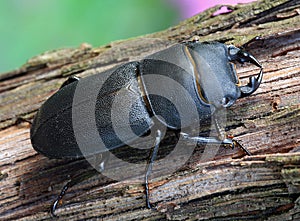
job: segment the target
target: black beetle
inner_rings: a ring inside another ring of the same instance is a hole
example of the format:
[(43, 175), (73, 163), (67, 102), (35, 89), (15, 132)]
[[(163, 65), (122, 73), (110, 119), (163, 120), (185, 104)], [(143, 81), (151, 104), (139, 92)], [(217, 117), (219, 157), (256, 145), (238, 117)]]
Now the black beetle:
[[(54, 95), (49, 98), (41, 107), (35, 117), (31, 129), (31, 142), (35, 150), (50, 158), (79, 158), (102, 153), (121, 147), (138, 137), (147, 136), (148, 132), (154, 128), (154, 122), (161, 124), (170, 129), (179, 131), (180, 136), (185, 140), (201, 143), (217, 143), (233, 147), (237, 145), (241, 147), (236, 141), (226, 137), (215, 116), (218, 111), (231, 106), (238, 98), (247, 97), (257, 90), (262, 80), (263, 74), (261, 64), (250, 54), (234, 46), (215, 42), (206, 42), (191, 41), (175, 45), (138, 61), (127, 63), (111, 70), (81, 79), (74, 77), (69, 78)], [(212, 117), (219, 135), (218, 137), (209, 137), (193, 136), (185, 132), (184, 128), (194, 125), (195, 118), (189, 114), (189, 104), (185, 99), (191, 99), (196, 108), (197, 117), (200, 123)], [(251, 76), (247, 85), (241, 87), (233, 64), (234, 60), (240, 63), (249, 62), (260, 68), (260, 72), (257, 77)], [(145, 177), (147, 206), (150, 207), (148, 195), (148, 177), (162, 137), (161, 131), (157, 128), (156, 136)], [(90, 105), (94, 105), (94, 114), (97, 133), (87, 130), (81, 124), (90, 117), (80, 110)], [(87, 94), (76, 101), (75, 96), (79, 83), (86, 91), (100, 83), (96, 96), (92, 98)], [(112, 125), (112, 114), (113, 104), (117, 93), (119, 98), (117, 109), (122, 116), (121, 111), (129, 109), (126, 122), (119, 115), (114, 121), (117, 125)], [(169, 100), (155, 94), (156, 90), (163, 90), (187, 112), (185, 117), (183, 112), (179, 113), (176, 106), (170, 104)], [(181, 93), (165, 83), (162, 78), (170, 79), (181, 85), (190, 98), (186, 98)], [(120, 136), (114, 131), (125, 123), (129, 125), (133, 133), (124, 134)], [(54, 203), (51, 210), (52, 214), (67, 189), (75, 183), (71, 181), (64, 188), (58, 198)], [(77, 134), (84, 139), (83, 144), (87, 146), (83, 154), (78, 142)], [(104, 170), (105, 156), (99, 162), (100, 170)], [(97, 144), (93, 136), (101, 137), (103, 143)], [(74, 118), (74, 109), (78, 109), (80, 117)], [(153, 83), (153, 75), (161, 76)], [(79, 122), (75, 131), (74, 123)], [(96, 147), (104, 144), (105, 148)], [(248, 150), (244, 149), (249, 156)]]

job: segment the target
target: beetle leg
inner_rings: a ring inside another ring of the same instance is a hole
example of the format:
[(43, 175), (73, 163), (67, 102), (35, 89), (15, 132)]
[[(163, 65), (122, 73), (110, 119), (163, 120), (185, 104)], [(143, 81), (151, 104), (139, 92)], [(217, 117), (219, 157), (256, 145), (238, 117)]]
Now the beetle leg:
[(232, 149), (237, 146), (238, 147), (242, 149), (247, 155), (251, 155), (251, 153), (244, 147), (235, 140), (232, 140), (232, 138), (226, 135), (225, 131), (223, 127), (222, 128), (220, 122), (219, 118), (224, 119), (224, 116), (220, 115), (223, 112), (217, 111), (213, 116), (213, 120), (218, 134), (218, 138), (212, 137), (199, 137), (201, 136), (196, 137), (192, 137), (185, 133), (181, 132), (180, 133), (184, 140), (189, 140), (187, 141), (195, 142), (198, 144), (208, 144), (206, 143), (213, 144), (220, 144), (226, 146), (230, 146)]
[(58, 216), (55, 213), (56, 208), (57, 210), (58, 205), (62, 204), (62, 200), (68, 189), (79, 183), (92, 177), (100, 172), (101, 172), (104, 170), (104, 166), (108, 159), (108, 158), (106, 157), (110, 155), (108, 154), (103, 153), (102, 155), (101, 153), (101, 161), (99, 162), (99, 166), (98, 170), (94, 169), (78, 175), (72, 178), (62, 189), (56, 200), (52, 203), (50, 210), (52, 216), (54, 217)]
[(153, 164), (157, 155), (159, 145), (161, 141), (161, 135), (162, 135), (160, 130), (157, 130), (157, 136), (156, 136), (154, 148), (152, 150), (151, 157), (149, 161), (146, 170), (145, 177), (145, 181), (146, 199), (146, 204), (149, 209), (153, 208), (152, 207), (150, 203), (149, 196), (149, 183), (148, 179), (150, 174), (152, 170)]
[(226, 112), (222, 110), (224, 109), (218, 109), (213, 115), (213, 121), (218, 135), (218, 139), (223, 141), (224, 140), (231, 140), (231, 143), (225, 144), (221, 143), (225, 146), (228, 146), (232, 148), (232, 150), (235, 146), (235, 144), (233, 140), (232, 139), (233, 137), (227, 135), (225, 131), (225, 124), (224, 120), (226, 120), (226, 116), (224, 115)]
[[(221, 127), (220, 124), (218, 116), (219, 116), (217, 111), (213, 116), (213, 120), (215, 124), (216, 129), (219, 136), (219, 139), (224, 141), (225, 140), (231, 140), (232, 144), (231, 142), (229, 145), (232, 149), (237, 146), (238, 147), (244, 151), (248, 156), (253, 155), (250, 152), (237, 141), (232, 139), (234, 137), (232, 136), (227, 136), (225, 132), (224, 127)], [(224, 119), (224, 117), (221, 118)], [(227, 145), (229, 144), (224, 144)]]
[(15, 123), (13, 124), (17, 125), (22, 124), (20, 123), (26, 122), (30, 124), (31, 125), (32, 125), (32, 121), (29, 120), (25, 118), (21, 117), (20, 118), (19, 116), (15, 118)]
[(244, 151), (248, 156), (252, 155), (249, 151), (249, 150), (244, 147), (237, 141), (230, 138), (228, 138), (221, 140), (217, 138), (213, 137), (202, 137), (198, 136), (196, 137), (192, 137), (185, 133), (182, 132), (180, 133), (183, 138), (183, 140), (187, 140), (187, 141), (199, 144), (208, 144), (206, 143), (213, 144), (219, 144), (227, 146), (229, 146), (232, 148), (238, 147)]
[(67, 190), (73, 186), (91, 177), (92, 177), (98, 173), (99, 172), (95, 169), (92, 170), (87, 172), (86, 172), (75, 177), (70, 180), (62, 189), (56, 200), (52, 203), (50, 210), (52, 216), (54, 217), (58, 216), (55, 213), (56, 210), (58, 206), (62, 204), (62, 200), (64, 196), (65, 195)]
[(69, 77), (61, 86), (60, 89), (69, 84), (80, 80), (80, 78), (75, 76), (73, 76)]
[(227, 139), (221, 140), (215, 137), (202, 137), (200, 136), (192, 137), (186, 133), (180, 132), (181, 137), (182, 135), (183, 140), (186, 140), (194, 143), (201, 144), (208, 144), (206, 143), (213, 144), (231, 145), (235, 146), (234, 145), (234, 143), (231, 139)]
[(233, 139), (234, 145), (235, 146), (237, 146), (245, 152), (248, 156), (252, 156), (252, 155), (247, 148), (243, 147), (238, 141), (234, 140)]
[(222, 111), (218, 110), (220, 111), (216, 111), (213, 115), (213, 121), (215, 125), (216, 130), (218, 135), (218, 137), (220, 140), (224, 140), (226, 137), (225, 129), (220, 125), (225, 125), (225, 123), (221, 121), (225, 119), (225, 116), (221, 114), (226, 112)]

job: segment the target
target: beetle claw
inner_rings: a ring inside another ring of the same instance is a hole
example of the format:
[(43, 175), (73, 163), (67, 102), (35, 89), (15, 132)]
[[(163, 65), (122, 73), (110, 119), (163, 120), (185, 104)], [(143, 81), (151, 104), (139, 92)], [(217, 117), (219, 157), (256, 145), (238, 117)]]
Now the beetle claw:
[(256, 78), (253, 76), (252, 75), (249, 79), (249, 83), (245, 86), (241, 86), (240, 88), (241, 92), (241, 96), (239, 97), (243, 98), (241, 97), (246, 97), (250, 95), (255, 92), (260, 85), (260, 84), (262, 80), (263, 74), (262, 67), (260, 71), (260, 72), (257, 78)]
[(237, 54), (237, 61), (241, 63), (248, 62), (252, 63), (252, 64), (256, 65), (256, 66), (261, 68), (262, 67), (261, 65), (255, 57), (247, 52), (243, 51), (244, 50), (239, 50)]
[(223, 140), (222, 143), (224, 146), (228, 146), (232, 148), (233, 150), (236, 146), (237, 147), (243, 150), (246, 154), (246, 155), (250, 156), (252, 155), (247, 148), (243, 147), (238, 141), (233, 139), (233, 136), (229, 135), (227, 139)]
[(232, 61), (237, 61), (242, 64), (246, 62), (249, 62), (255, 65), (260, 68), (262, 68), (262, 66), (259, 62), (254, 56), (247, 52), (242, 50), (241, 49), (236, 47), (232, 45), (230, 45), (228, 46), (229, 60)]
[(52, 204), (50, 210), (50, 214), (51, 212), (52, 217), (57, 217), (56, 213), (55, 215), (55, 211), (57, 207), (57, 206), (60, 202), (60, 200), (59, 199), (55, 200)]
[(260, 85), (261, 82), (263, 77), (263, 70), (262, 66), (259, 62), (254, 56), (249, 53), (242, 50), (232, 45), (230, 45), (229, 47), (228, 45), (229, 60), (232, 61), (237, 61), (240, 63), (249, 62), (260, 68), (260, 72), (258, 76), (257, 77), (251, 76), (249, 79), (249, 83), (245, 86), (243, 86), (239, 87), (241, 91), (241, 96), (239, 97), (246, 97), (250, 95), (255, 92)]
[(238, 141), (234, 140), (233, 139), (234, 146), (236, 146), (243, 150), (248, 156), (251, 156), (252, 155), (249, 150), (241, 145)]
[(56, 216), (55, 212), (57, 208), (58, 204), (62, 204), (62, 199), (70, 185), (71, 181), (67, 183), (63, 188), (60, 194), (57, 198), (52, 204), (50, 210), (50, 212), (53, 217), (57, 217), (57, 214)]

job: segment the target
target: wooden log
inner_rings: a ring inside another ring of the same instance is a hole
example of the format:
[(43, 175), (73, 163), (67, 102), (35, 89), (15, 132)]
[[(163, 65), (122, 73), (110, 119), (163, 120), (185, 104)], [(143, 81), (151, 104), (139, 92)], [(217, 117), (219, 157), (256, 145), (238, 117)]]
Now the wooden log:
[[(263, 220), (300, 220), (300, 85), (300, 1), (274, 0), (275, 1), (262, 0), (250, 4), (234, 6), (231, 13), (213, 16), (217, 7), (208, 10), (164, 31), (128, 40), (113, 42), (104, 46), (94, 48), (87, 44), (83, 44), (78, 48), (62, 49), (46, 52), (31, 59), (19, 69), (0, 75), (0, 210), (0, 220), (45, 220), (52, 219), (48, 208), (69, 178), (86, 170), (91, 169), (87, 163), (81, 161), (49, 159), (35, 152), (31, 145), (29, 135), (30, 125), (25, 122), (17, 122), (19, 117), (30, 120), (44, 101), (55, 93), (68, 76), (75, 74), (82, 77), (92, 75), (122, 63), (139, 59), (174, 43), (187, 40), (197, 34), (201, 41), (215, 40), (243, 47), (257, 57), (264, 66), (264, 77), (260, 88), (250, 97), (238, 100), (228, 112), (226, 129), (245, 147), (254, 155), (246, 157), (240, 149), (231, 150), (220, 149), (218, 154), (210, 159), (202, 160), (202, 148), (197, 148), (189, 161), (179, 170), (171, 174), (152, 179), (150, 185), (150, 201), (156, 207), (152, 211), (145, 207), (144, 186), (132, 180), (114, 181), (100, 174), (71, 188), (64, 199), (64, 203), (57, 211), (60, 220), (102, 219), (107, 220), (156, 220), (160, 219), (181, 220), (240, 220), (244, 219)], [(237, 67), (241, 80), (245, 79), (259, 71), (248, 65)]]

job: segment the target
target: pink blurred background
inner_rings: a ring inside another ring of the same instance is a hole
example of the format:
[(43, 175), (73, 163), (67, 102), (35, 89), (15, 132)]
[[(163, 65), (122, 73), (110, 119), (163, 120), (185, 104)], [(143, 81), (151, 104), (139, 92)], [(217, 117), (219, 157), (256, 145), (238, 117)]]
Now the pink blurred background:
[[(190, 17), (204, 10), (217, 4), (222, 5), (242, 3), (247, 3), (254, 0), (121, 0), (114, 0), (104, 1), (92, 0), (88, 1), (56, 0), (45, 0), (41, 1), (31, 0), (18, 0), (0, 1), (0, 27), (1, 31), (0, 40), (0, 73), (16, 68), (25, 63), (28, 58), (51, 49), (69, 47), (76, 47), (83, 42), (87, 42), (95, 46), (103, 45), (115, 40), (124, 39), (155, 32), (162, 30), (177, 24), (182, 20)], [(220, 10), (212, 14), (223, 13)]]
[[(207, 0), (209, 1), (201, 0), (171, 0), (180, 10), (182, 19), (190, 17), (196, 14), (216, 5), (235, 5), (239, 3), (248, 3), (253, 1), (255, 0)], [(224, 8), (218, 13), (221, 13), (226, 12), (226, 8)]]

